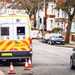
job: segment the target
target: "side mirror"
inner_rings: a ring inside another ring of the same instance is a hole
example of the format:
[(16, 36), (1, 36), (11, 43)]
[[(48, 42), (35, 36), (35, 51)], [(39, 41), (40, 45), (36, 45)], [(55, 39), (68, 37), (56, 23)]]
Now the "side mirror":
[(73, 48), (73, 51), (75, 51), (75, 48)]

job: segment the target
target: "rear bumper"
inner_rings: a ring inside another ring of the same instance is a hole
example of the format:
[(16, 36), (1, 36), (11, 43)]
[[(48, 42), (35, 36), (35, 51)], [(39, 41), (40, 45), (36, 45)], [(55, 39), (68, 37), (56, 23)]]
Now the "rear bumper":
[(57, 44), (64, 44), (64, 41), (56, 41), (52, 40), (52, 43)]
[[(12, 51), (14, 52), (0, 52), (0, 60), (5, 59), (20, 59), (23, 58), (21, 59), (25, 58), (32, 57), (32, 51), (16, 51), (18, 52), (14, 51), (16, 52)], [(3, 54), (5, 55), (2, 55)], [(11, 55), (8, 55), (9, 54)]]

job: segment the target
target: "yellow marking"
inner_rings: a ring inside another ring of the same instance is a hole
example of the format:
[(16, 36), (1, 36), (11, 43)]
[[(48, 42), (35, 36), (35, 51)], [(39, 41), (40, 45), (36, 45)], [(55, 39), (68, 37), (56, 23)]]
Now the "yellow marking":
[(0, 46), (1, 51), (2, 50), (9, 51), (15, 48), (17, 51), (27, 50), (31, 50), (30, 45), (30, 40), (26, 38), (25, 40), (20, 40), (16, 41), (12, 40), (5, 40), (0, 42), (1, 43), (2, 43)]
[(12, 53), (1, 53), (1, 56), (12, 56)]
[(6, 50), (6, 48), (13, 42), (9, 41), (5, 41), (5, 43), (1, 46), (3, 47), (2, 50)]
[(25, 50), (27, 49), (25, 48), (19, 48), (24, 51)]
[(6, 46), (6, 49), (7, 51), (13, 48), (15, 44), (13, 41), (7, 48)]
[(22, 42), (26, 44), (24, 45), (27, 45), (29, 49), (30, 47), (30, 40), (28, 39)]
[(4, 40), (0, 40), (0, 45), (2, 45), (5, 41)]
[(10, 40), (5, 40), (3, 44), (1, 46), (0, 44), (0, 49), (6, 48), (5, 47), (5, 46), (9, 41)]
[(18, 47), (13, 47), (18, 51), (23, 51)]
[(16, 41), (15, 45), (18, 46), (22, 46), (22, 44), (23, 46), (22, 41)]
[(24, 47), (24, 48), (30, 45), (27, 43), (25, 42), (27, 41), (19, 40), (18, 40), (16, 45), (14, 45), (20, 47)]

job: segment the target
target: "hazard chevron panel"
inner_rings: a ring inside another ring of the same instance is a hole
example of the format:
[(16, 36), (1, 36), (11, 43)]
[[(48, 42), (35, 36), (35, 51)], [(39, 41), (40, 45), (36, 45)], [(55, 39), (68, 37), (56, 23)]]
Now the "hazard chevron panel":
[(15, 51), (28, 51), (32, 50), (30, 46), (31, 45), (30, 40), (28, 37), (27, 39), (21, 40), (0, 40), (0, 52)]

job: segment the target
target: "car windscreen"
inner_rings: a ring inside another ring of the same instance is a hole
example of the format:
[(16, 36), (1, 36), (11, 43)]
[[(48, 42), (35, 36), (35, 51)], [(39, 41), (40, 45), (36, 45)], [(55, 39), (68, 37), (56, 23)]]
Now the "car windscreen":
[(65, 38), (63, 36), (59, 36), (59, 38)]

